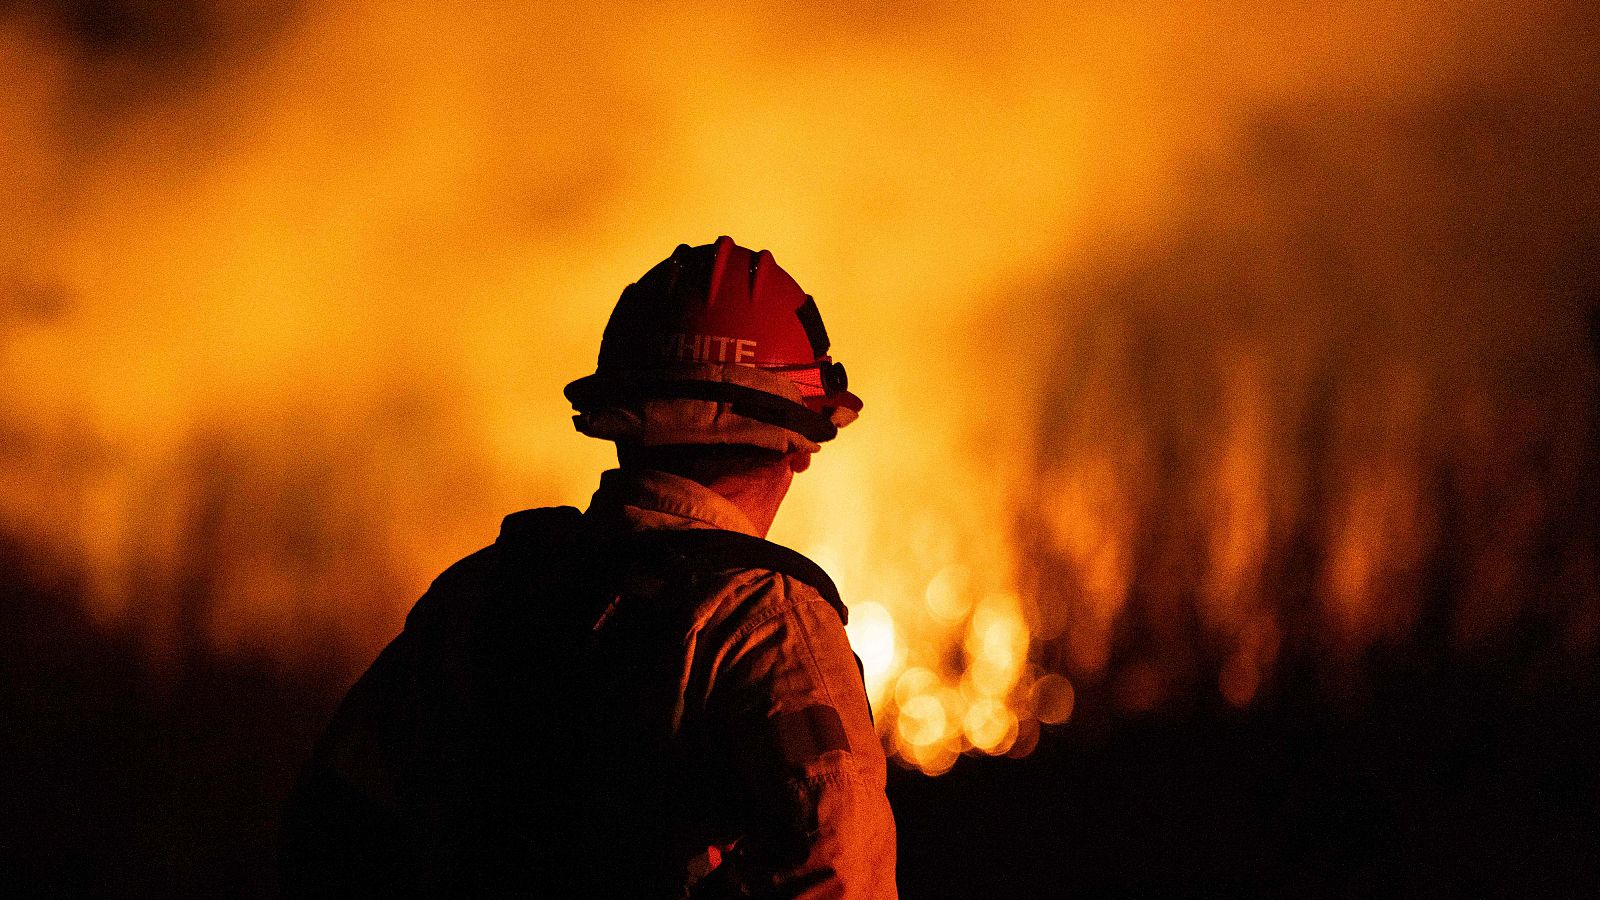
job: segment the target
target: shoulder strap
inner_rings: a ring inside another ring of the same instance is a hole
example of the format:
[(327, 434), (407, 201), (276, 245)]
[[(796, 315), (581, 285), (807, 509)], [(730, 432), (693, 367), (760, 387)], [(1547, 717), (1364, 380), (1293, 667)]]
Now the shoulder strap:
[(502, 545), (526, 538), (540, 538), (556, 533), (569, 533), (581, 527), (582, 513), (573, 506), (559, 506), (523, 510), (504, 517), (498, 543)]
[[(736, 569), (757, 569), (773, 571), (809, 585), (836, 611), (842, 623), (847, 621), (847, 610), (833, 581), (821, 567), (800, 553), (766, 540), (734, 531), (711, 529), (641, 531), (618, 538), (614, 551), (638, 564), (649, 562), (664, 564), (696, 575)], [(517, 554), (573, 539), (574, 534), (583, 530), (583, 516), (576, 508), (566, 506), (525, 510), (505, 517), (497, 544)]]
[(703, 574), (734, 569), (753, 569), (773, 571), (806, 584), (816, 590), (838, 615), (842, 623), (847, 622), (848, 612), (832, 579), (818, 564), (796, 551), (760, 538), (738, 532), (715, 529), (683, 529), (679, 530), (654, 530), (630, 535), (628, 540), (638, 546), (652, 548), (646, 552), (665, 553), (682, 570)]

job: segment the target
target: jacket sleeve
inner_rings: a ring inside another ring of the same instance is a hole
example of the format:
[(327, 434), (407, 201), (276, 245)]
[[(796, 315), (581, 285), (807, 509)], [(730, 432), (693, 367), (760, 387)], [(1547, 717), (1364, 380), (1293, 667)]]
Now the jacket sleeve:
[(303, 772), (283, 818), (279, 851), (281, 890), (287, 896), (375, 896), (414, 891), (413, 870), (419, 862), (418, 844), (402, 810), (400, 779), (415, 755), (420, 712), (417, 676), (425, 648), (435, 643), (432, 637), (445, 608), (481, 590), (490, 557), (481, 552), (457, 563), (439, 577), (413, 608), (406, 625), (344, 697)]
[(393, 754), (399, 736), (405, 732), (403, 696), (407, 683), (410, 646), (405, 634), (393, 641), (345, 697), (301, 777), (285, 815), (280, 838), (280, 886), (284, 896), (313, 896), (355, 894), (388, 895), (402, 888), (409, 835), (400, 825)]
[(756, 897), (823, 898), (895, 898), (895, 826), (885, 792), (885, 758), (873, 725), (860, 671), (839, 616), (813, 589), (786, 577), (776, 576), (758, 586), (759, 597), (747, 607), (751, 616), (732, 634), (711, 700), (728, 733), (737, 768), (754, 803), (751, 828), (736, 854), (739, 877)]

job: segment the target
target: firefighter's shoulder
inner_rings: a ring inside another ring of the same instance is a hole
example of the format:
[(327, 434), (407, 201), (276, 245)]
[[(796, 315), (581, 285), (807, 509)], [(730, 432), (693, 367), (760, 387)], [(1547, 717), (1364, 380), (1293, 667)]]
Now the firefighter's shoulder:
[(437, 576), (407, 615), (405, 628), (412, 629), (429, 625), (462, 598), (480, 594), (491, 588), (491, 581), (496, 570), (498, 552), (495, 544), (473, 552), (452, 564)]
[[(702, 606), (702, 618), (705, 626), (715, 628), (733, 637), (755, 630), (771, 620), (811, 605), (824, 609), (831, 605), (817, 587), (788, 573), (770, 568), (737, 568), (719, 573), (717, 590), (709, 592)], [(835, 614), (828, 612), (827, 617), (832, 618)]]

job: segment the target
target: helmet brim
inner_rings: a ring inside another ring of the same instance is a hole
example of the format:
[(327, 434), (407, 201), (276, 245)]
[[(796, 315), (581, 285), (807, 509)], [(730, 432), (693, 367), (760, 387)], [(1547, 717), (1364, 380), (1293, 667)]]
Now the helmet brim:
[(620, 374), (598, 373), (578, 379), (566, 386), (564, 394), (578, 412), (585, 413), (608, 407), (637, 407), (651, 401), (672, 400), (703, 401), (726, 405), (731, 414), (794, 432), (818, 444), (837, 437), (838, 427), (830, 413), (812, 408), (798, 398), (790, 399), (764, 389), (731, 380), (707, 380), (664, 371)]

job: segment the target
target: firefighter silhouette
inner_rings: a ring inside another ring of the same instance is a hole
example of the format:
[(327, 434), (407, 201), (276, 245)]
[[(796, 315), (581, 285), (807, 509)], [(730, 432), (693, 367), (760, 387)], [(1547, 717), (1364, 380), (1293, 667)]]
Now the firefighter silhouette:
[(860, 670), (843, 628), (847, 612), (830, 578), (806, 557), (764, 539), (795, 474), (862, 409), (830, 347), (817, 305), (765, 250), (754, 253), (723, 236), (710, 246), (682, 246), (623, 292), (605, 330), (596, 372), (567, 386), (579, 432), (617, 444), (619, 467), (603, 474), (589, 507), (526, 510), (506, 517), (498, 541), (444, 571), (409, 614), (404, 629), (347, 694), (305, 773), (284, 825), (283, 883), (286, 894), (522, 893), (545, 897), (894, 897), (895, 830), (885, 791), (885, 759), (872, 724)]

